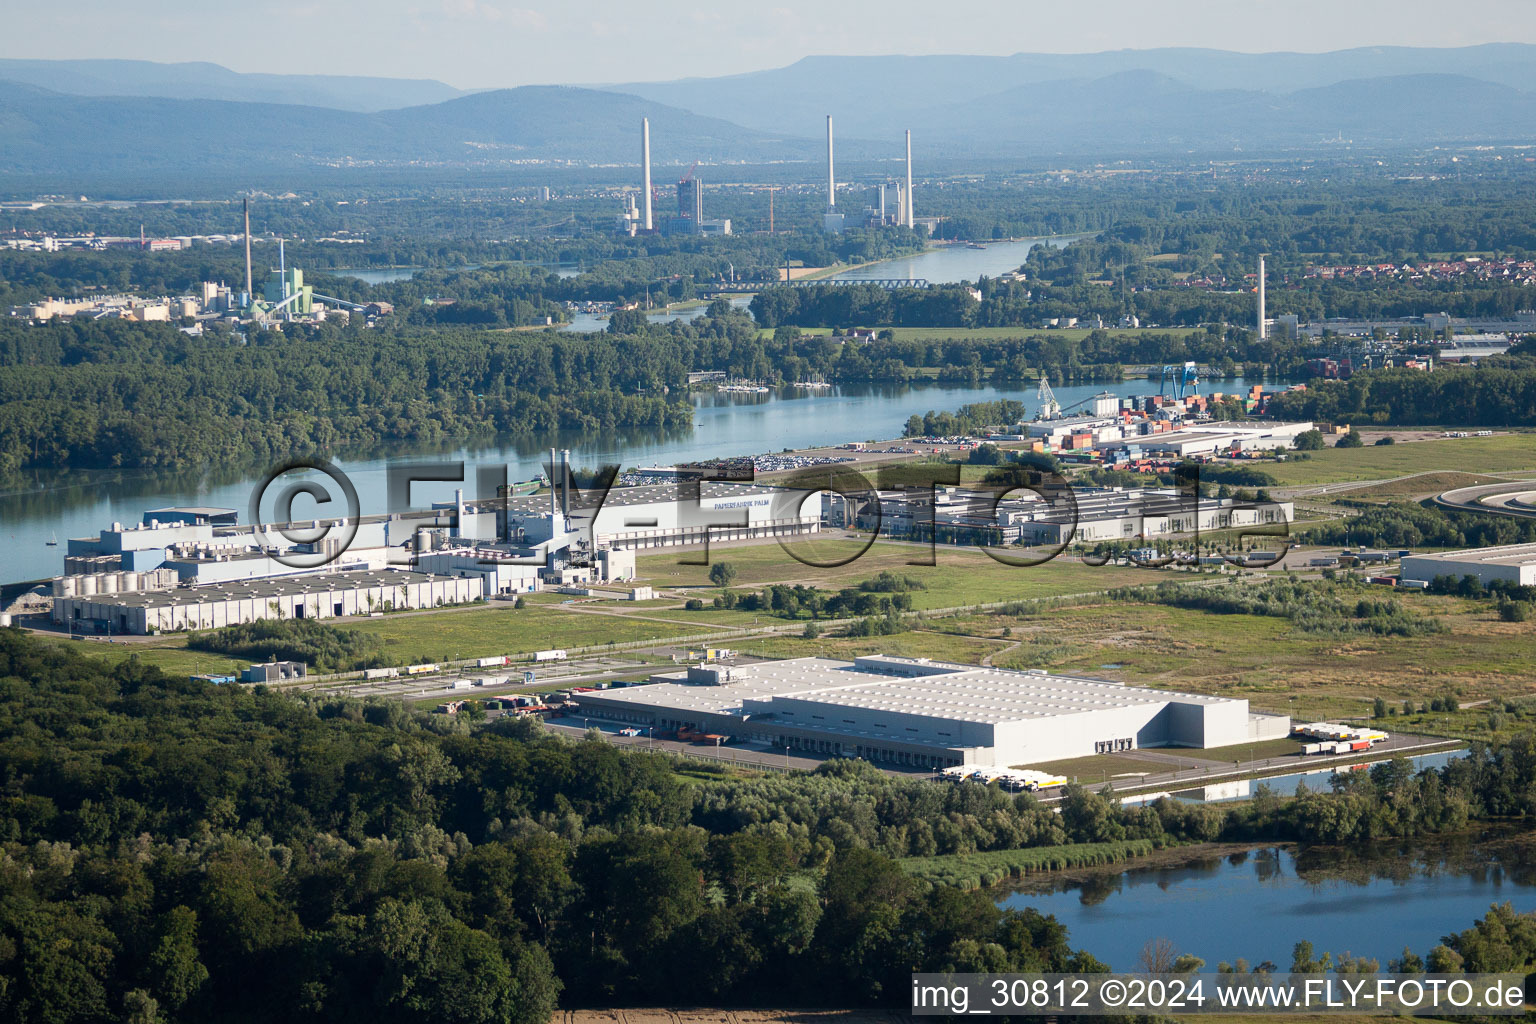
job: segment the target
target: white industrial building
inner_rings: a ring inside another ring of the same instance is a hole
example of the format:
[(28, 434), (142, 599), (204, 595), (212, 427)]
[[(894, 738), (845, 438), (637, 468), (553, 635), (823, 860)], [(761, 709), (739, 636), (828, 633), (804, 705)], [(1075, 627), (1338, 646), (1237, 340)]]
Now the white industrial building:
[(1474, 576), (1484, 585), (1496, 580), (1523, 586), (1536, 586), (1536, 543), (1521, 544), (1424, 554), (1405, 555), (1401, 558), (1400, 579), (1432, 582), (1436, 577), (1449, 576), (1458, 580), (1465, 576)]
[(582, 716), (601, 717), (667, 731), (684, 727), (778, 747), (939, 769), (953, 765), (1010, 766), (1144, 747), (1217, 747), (1288, 735), (1288, 717), (1250, 714), (1246, 700), (1140, 688), (1108, 681), (876, 655), (846, 661), (804, 658), (734, 667), (708, 665), (653, 676), (650, 685), (575, 694)]
[(342, 572), (216, 584), (192, 588), (56, 597), (53, 603), (53, 621), (73, 629), (138, 635), (189, 629), (209, 629), (264, 619), (333, 618), (389, 610), (424, 609), (476, 601), (485, 595), (481, 578), (436, 575), (404, 570)]
[[(676, 483), (612, 489), (604, 496), (597, 492), (575, 497), (566, 507), (572, 530), (589, 535), (595, 549), (633, 549), (702, 544), (708, 541), (744, 540), (817, 533), (821, 528), (821, 502), (810, 492), (743, 483), (680, 480)], [(547, 499), (540, 497), (510, 498), (506, 503), (507, 528), (515, 537), (548, 515), (542, 510)], [(481, 506), (471, 505), (468, 514), (472, 519)]]
[[(879, 529), (894, 536), (922, 536), (931, 527), (947, 538), (962, 535), (991, 536), (993, 543), (1055, 546), (1199, 533), (1291, 523), (1294, 516), (1293, 502), (1243, 501), (1227, 498), (1203, 498), (1197, 503), (1192, 496), (1173, 489), (1082, 488), (1072, 491), (1072, 501), (1053, 494), (1050, 499), (1032, 491), (1016, 490), (1005, 495), (959, 487), (936, 487), (929, 489), (879, 491), (879, 510), (866, 500), (859, 508), (857, 522), (861, 529)], [(829, 517), (835, 519), (841, 497), (828, 497)]]

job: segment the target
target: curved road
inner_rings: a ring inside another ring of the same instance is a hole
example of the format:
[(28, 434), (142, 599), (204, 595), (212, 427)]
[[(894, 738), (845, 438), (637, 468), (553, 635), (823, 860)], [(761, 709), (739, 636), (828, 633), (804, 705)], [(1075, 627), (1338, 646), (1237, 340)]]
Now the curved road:
[(1440, 493), (1433, 499), (1436, 505), (1453, 510), (1483, 512), (1527, 518), (1536, 518), (1536, 480), (1520, 480), (1454, 489)]

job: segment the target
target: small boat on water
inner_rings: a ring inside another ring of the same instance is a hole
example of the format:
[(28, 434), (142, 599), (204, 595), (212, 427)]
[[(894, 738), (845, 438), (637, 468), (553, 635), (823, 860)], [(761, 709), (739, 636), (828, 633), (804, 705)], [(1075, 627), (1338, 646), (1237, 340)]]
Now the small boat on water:
[(55, 532), (50, 539), (46, 541), (46, 545), (51, 547), (58, 546), (58, 540)]

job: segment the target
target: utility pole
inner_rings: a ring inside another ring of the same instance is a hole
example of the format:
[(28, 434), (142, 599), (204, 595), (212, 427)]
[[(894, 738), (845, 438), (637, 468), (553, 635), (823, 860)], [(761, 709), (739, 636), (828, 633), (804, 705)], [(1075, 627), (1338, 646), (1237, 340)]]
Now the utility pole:
[(769, 217), (770, 222), (769, 229), (770, 237), (774, 234), (775, 230), (774, 225), (774, 198), (775, 188), (771, 187), (769, 189), (770, 204)]

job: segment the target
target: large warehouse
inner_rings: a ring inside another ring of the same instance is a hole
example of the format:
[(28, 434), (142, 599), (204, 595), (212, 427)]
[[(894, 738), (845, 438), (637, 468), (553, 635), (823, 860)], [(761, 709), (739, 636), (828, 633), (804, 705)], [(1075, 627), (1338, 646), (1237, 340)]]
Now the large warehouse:
[(268, 618), (325, 618), (367, 614), (375, 610), (422, 609), (474, 601), (484, 596), (484, 584), (480, 578), (437, 575), (404, 570), (337, 572), (212, 584), (207, 586), (55, 597), (53, 621), (71, 628), (123, 634), (144, 634), (185, 629), (214, 628)]
[(650, 685), (575, 694), (581, 714), (665, 730), (683, 727), (794, 749), (930, 768), (958, 765), (1012, 766), (1142, 747), (1217, 747), (1288, 735), (1288, 717), (1249, 715), (1248, 701), (1127, 686), (1110, 681), (875, 655), (847, 661), (805, 658), (732, 667), (708, 665), (653, 676)]
[(1402, 556), (1400, 579), (1431, 582), (1438, 576), (1449, 576), (1458, 580), (1464, 576), (1473, 576), (1485, 585), (1496, 580), (1524, 586), (1536, 586), (1536, 544), (1522, 544)]

